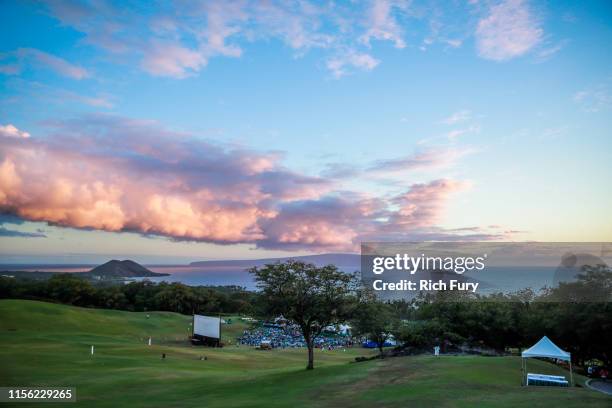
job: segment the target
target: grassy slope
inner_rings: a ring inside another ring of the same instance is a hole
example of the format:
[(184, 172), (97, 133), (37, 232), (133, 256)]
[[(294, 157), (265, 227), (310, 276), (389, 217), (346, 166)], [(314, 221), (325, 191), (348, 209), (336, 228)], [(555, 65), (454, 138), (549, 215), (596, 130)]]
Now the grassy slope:
[[(225, 407), (254, 406), (278, 407), (287, 406), (424, 406), (435, 405), (444, 407), (483, 406), (499, 407), (530, 406), (610, 406), (612, 399), (583, 388), (565, 389), (520, 387), (520, 363), (518, 358), (452, 357), (433, 358), (429, 356), (398, 358), (349, 365), (356, 355), (366, 355), (372, 352), (361, 349), (317, 353), (315, 358), (316, 370), (304, 371), (305, 350), (259, 351), (244, 347), (229, 346), (222, 349), (205, 349), (187, 346), (185, 340), (191, 318), (171, 313), (140, 313), (85, 309), (30, 301), (2, 300), (0, 306), (0, 385), (77, 386), (78, 405), (109, 407), (121, 405), (140, 406), (221, 406)], [(242, 323), (222, 327), (226, 343), (245, 328)], [(554, 372), (558, 368), (534, 360), (529, 371)], [(96, 344), (96, 356), (89, 356), (89, 344)], [(145, 345), (147, 337), (152, 335), (154, 344), (151, 348)], [(169, 356), (165, 361), (159, 358), (163, 351)], [(206, 355), (207, 361), (198, 360), (201, 355)]]

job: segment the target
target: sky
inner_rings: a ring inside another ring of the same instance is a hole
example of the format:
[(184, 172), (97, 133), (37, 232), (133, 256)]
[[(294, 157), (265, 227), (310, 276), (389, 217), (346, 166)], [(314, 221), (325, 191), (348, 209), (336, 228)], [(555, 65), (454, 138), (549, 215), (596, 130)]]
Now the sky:
[(358, 252), (360, 241), (510, 241), (587, 242), (612, 241), (612, 4), (608, 1), (417, 1), (387, 0), (332, 2), (289, 1), (153, 1), (0, 1), (0, 263), (95, 263), (114, 258), (128, 258), (147, 263), (179, 263), (208, 259), (255, 258), (329, 252)]

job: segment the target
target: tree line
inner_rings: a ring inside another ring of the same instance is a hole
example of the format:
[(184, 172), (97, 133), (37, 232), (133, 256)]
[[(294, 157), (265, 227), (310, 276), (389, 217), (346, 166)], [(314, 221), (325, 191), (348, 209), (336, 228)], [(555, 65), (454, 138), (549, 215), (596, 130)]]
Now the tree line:
[(439, 292), (433, 295), (420, 297), (409, 303), (388, 304), (402, 321), (394, 332), (400, 341), (416, 348), (449, 344), (465, 344), (490, 348), (501, 353), (511, 348), (521, 350), (529, 347), (546, 335), (562, 348), (570, 352), (575, 363), (582, 366), (589, 359), (597, 359), (609, 366), (612, 362), (612, 270), (603, 266), (590, 267), (586, 266), (575, 282), (561, 283), (558, 287), (545, 289), (537, 294), (530, 290), (507, 294), (495, 294), (487, 296), (462, 295), (455, 292)]
[(56, 274), (46, 280), (21, 279), (0, 276), (0, 298), (26, 299), (52, 301), (76, 306), (134, 311), (167, 311), (185, 314), (200, 313), (223, 313), (252, 314), (256, 312), (254, 308), (256, 294), (235, 286), (216, 287), (190, 286), (179, 283), (154, 283), (147, 280), (123, 284), (97, 283), (69, 273)]
[(295, 260), (251, 269), (260, 290), (260, 300), (265, 306), (263, 312), (270, 316), (281, 314), (295, 322), (301, 329), (308, 347), (308, 370), (313, 368), (313, 339), (328, 325), (351, 322), (353, 335), (362, 336), (377, 343), (382, 357), (384, 343), (392, 335), (400, 343), (398, 348), (411, 349), (415, 352), (431, 352), (433, 346), (440, 346), (442, 350), (480, 347), (505, 353), (510, 347), (520, 350), (531, 346), (544, 335), (549, 336), (561, 347), (570, 352), (575, 363), (582, 365), (589, 359), (598, 359), (610, 366), (612, 354), (612, 271), (606, 266), (586, 267), (575, 282), (561, 283), (558, 287), (545, 289), (537, 294), (530, 290), (509, 294), (501, 293), (483, 296), (451, 291), (441, 291), (420, 296), (408, 301), (384, 302), (358, 281), (356, 275), (347, 275), (331, 265), (321, 268)]
[(612, 271), (605, 266), (587, 267), (575, 282), (561, 284), (537, 294), (529, 290), (514, 293), (483, 296), (446, 291), (419, 296), (409, 301), (383, 302), (370, 290), (362, 285), (356, 274), (345, 274), (332, 265), (321, 267), (292, 260), (251, 269), (259, 291), (248, 291), (238, 287), (193, 287), (178, 283), (131, 282), (126, 284), (95, 283), (71, 274), (57, 274), (47, 280), (34, 280), (0, 277), (0, 298), (14, 298), (46, 300), (79, 306), (138, 311), (170, 311), (185, 314), (199, 313), (246, 314), (262, 318), (275, 317), (281, 314), (299, 326), (308, 348), (308, 369), (314, 368), (314, 341), (327, 326), (348, 322), (352, 327), (352, 334), (378, 343), (382, 356), (384, 341), (393, 335), (405, 352), (431, 351), (432, 346), (440, 346), (442, 350), (463, 347), (480, 347), (502, 352), (512, 348), (520, 350), (532, 345), (545, 334), (570, 353), (575, 364), (581, 365), (590, 359), (599, 359), (609, 366), (612, 362)]

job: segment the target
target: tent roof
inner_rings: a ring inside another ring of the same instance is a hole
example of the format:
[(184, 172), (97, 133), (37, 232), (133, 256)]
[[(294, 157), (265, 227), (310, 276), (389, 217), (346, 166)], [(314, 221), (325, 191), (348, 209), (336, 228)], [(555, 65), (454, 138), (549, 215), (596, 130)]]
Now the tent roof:
[(570, 353), (566, 352), (561, 349), (556, 345), (546, 336), (544, 336), (534, 345), (530, 348), (522, 352), (522, 357), (542, 357), (555, 358), (565, 360), (570, 360)]

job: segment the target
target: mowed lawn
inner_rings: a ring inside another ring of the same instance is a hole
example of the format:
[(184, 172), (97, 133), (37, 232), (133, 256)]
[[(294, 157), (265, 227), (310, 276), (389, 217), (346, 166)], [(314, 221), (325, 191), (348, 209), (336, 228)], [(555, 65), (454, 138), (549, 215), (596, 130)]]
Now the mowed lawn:
[[(432, 406), (443, 407), (611, 407), (612, 398), (581, 387), (566, 389), (520, 386), (520, 361), (517, 357), (431, 356), (392, 358), (353, 364), (355, 356), (370, 356), (373, 351), (358, 348), (332, 351), (318, 351), (315, 356), (315, 370), (305, 371), (306, 353), (301, 349), (265, 351), (235, 346), (235, 338), (246, 326), (234, 319), (235, 324), (223, 326), (224, 342), (233, 344), (220, 350), (190, 346), (186, 340), (191, 317), (162, 312), (138, 313), (80, 308), (34, 301), (0, 300), (0, 386), (71, 386), (77, 388), (77, 403), (63, 404), (67, 406), (106, 407), (134, 406), (151, 407), (312, 407)], [(529, 371), (547, 373), (564, 372), (547, 363), (532, 360)], [(145, 345), (149, 336), (153, 337), (153, 346)], [(96, 348), (94, 357), (89, 355), (92, 343)], [(166, 353), (167, 359), (161, 360), (161, 353)], [(585, 378), (577, 377), (580, 384)]]

